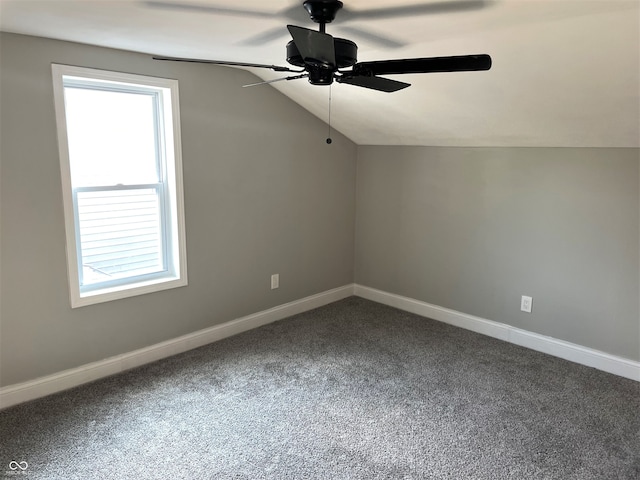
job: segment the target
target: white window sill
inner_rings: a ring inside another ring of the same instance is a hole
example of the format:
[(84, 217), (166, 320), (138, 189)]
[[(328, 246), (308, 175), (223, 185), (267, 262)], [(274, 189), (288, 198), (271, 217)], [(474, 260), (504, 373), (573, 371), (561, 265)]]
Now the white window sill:
[(152, 280), (111, 287), (85, 292), (79, 293), (79, 295), (73, 295), (71, 299), (72, 308), (80, 307), (140, 295), (186, 286), (188, 283), (186, 278), (172, 277), (157, 278)]

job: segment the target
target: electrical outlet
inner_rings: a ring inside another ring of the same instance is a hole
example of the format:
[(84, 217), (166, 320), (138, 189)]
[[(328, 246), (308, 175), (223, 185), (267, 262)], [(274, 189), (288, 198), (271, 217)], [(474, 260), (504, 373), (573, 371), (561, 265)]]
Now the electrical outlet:
[(275, 289), (279, 288), (279, 274), (275, 274), (271, 275), (271, 289)]
[(521, 298), (521, 311), (528, 313), (532, 313), (532, 297), (523, 295)]

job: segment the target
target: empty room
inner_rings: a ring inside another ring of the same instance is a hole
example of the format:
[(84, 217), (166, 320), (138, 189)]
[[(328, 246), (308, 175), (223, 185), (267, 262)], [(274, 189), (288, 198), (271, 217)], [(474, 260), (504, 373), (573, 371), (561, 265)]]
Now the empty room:
[(640, 476), (640, 4), (635, 0), (47, 0), (0, 0), (0, 479), (478, 479), (637, 480)]

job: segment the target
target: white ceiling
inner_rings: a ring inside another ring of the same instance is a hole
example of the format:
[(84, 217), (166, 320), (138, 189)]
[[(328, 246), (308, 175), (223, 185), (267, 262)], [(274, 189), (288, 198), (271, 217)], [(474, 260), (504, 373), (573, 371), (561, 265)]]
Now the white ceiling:
[[(640, 147), (640, 0), (343, 0), (345, 9), (327, 29), (328, 33), (357, 42), (359, 61), (487, 53), (493, 57), (493, 68), (485, 72), (441, 73), (390, 77), (412, 83), (412, 87), (390, 94), (343, 84), (332, 85), (331, 125), (358, 144), (396, 145)], [(0, 30), (161, 55), (285, 65), (286, 23), (316, 29), (298, 0), (161, 0), (155, 3), (135, 0), (0, 0)], [(251, 88), (275, 88), (323, 120), (327, 121), (329, 88), (309, 85), (305, 79)], [(375, 19), (350, 19), (348, 14), (388, 7), (421, 6), (426, 10), (431, 3), (469, 5), (479, 8), (416, 15), (418, 7), (411, 9), (412, 14)], [(382, 46), (357, 30), (393, 39), (404, 46)], [(251, 39), (262, 33), (277, 33), (279, 28), (282, 34), (276, 39), (251, 44)], [(284, 76), (268, 69), (251, 70), (265, 80)], [(242, 15), (234, 12), (220, 13), (219, 8), (264, 12), (264, 15)], [(197, 5), (205, 8), (164, 8), (158, 3)], [(294, 18), (288, 12), (299, 12)]]

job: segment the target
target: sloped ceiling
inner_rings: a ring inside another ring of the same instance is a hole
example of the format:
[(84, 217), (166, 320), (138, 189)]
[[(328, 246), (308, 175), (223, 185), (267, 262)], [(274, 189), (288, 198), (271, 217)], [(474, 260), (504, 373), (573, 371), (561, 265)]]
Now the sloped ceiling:
[[(394, 77), (413, 84), (410, 88), (390, 94), (334, 83), (332, 87), (312, 86), (306, 80), (286, 81), (250, 88), (275, 88), (326, 122), (331, 94), (331, 125), (358, 144), (381, 145), (640, 147), (640, 2), (633, 0), (344, 0), (345, 8), (327, 28), (328, 33), (355, 41), (359, 48), (359, 61), (487, 53), (493, 57), (493, 68), (485, 72), (443, 73)], [(288, 40), (287, 23), (316, 29), (298, 0), (159, 0), (155, 1), (33, 0), (0, 0), (0, 30), (161, 55), (285, 65), (285, 45)], [(264, 69), (252, 69), (253, 73), (266, 81), (283, 75)], [(395, 15), (368, 16), (358, 14), (392, 7)], [(231, 68), (205, 65), (197, 68)]]

